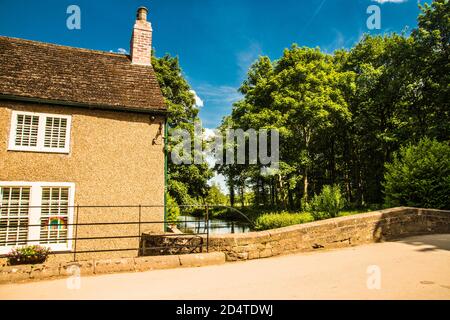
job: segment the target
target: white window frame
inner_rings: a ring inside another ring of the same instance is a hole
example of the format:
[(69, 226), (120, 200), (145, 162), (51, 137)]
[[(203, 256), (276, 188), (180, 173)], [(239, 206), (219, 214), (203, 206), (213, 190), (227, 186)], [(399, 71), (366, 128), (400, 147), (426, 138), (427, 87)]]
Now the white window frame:
[[(68, 154), (70, 151), (71, 125), (72, 116), (68, 115), (42, 113), (30, 112), (13, 110), (11, 116), (10, 134), (9, 139), (8, 150), (13, 151), (27, 151), (31, 152), (54, 153), (59, 153)], [(31, 116), (35, 116), (39, 117), (38, 133), (37, 140), (37, 146), (19, 146), (15, 145), (17, 124), (17, 119), (19, 115)], [(45, 133), (46, 121), (47, 117), (53, 117), (65, 119), (67, 120), (66, 135), (65, 148), (44, 147), (45, 139)]]
[[(74, 206), (75, 184), (67, 182), (28, 182), (20, 181), (16, 182), (6, 181), (0, 181), (0, 187), (26, 187), (30, 188), (30, 194), (28, 222), (29, 225), (34, 225), (28, 227), (28, 240), (27, 245), (38, 245), (49, 248), (52, 252), (65, 252), (63, 251), (71, 252), (73, 251), (72, 247), (73, 241), (71, 239), (73, 235), (74, 211)], [(69, 189), (68, 206), (68, 223), (67, 238), (70, 238), (66, 243), (48, 244), (40, 244), (40, 234), (41, 230), (40, 223), (41, 225), (42, 188), (46, 187), (54, 187), (56, 188), (65, 187)], [(8, 254), (13, 248), (23, 247), (23, 245), (17, 246), (12, 245), (8, 246), (0, 246), (0, 255)]]

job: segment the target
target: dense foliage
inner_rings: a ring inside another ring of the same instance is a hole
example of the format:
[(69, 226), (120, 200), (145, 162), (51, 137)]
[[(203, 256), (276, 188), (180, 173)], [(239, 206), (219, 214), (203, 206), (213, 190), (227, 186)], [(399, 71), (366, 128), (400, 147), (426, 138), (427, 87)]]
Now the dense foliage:
[(386, 196), (385, 200), (387, 206), (406, 206), (443, 209), (450, 209), (450, 146), (446, 143), (440, 143), (435, 140), (424, 139), (417, 145), (413, 145), (402, 147), (398, 153), (395, 153), (392, 163), (386, 164), (385, 184), (384, 184)]
[[(217, 166), (217, 170), (226, 176), (232, 205), (235, 201), (236, 193), (242, 196), (250, 186), (253, 197), (253, 203), (267, 207), (297, 211), (310, 205), (310, 199), (321, 191), (324, 185), (341, 185), (346, 203), (350, 206), (359, 207), (383, 203), (383, 185), (386, 163), (393, 161), (393, 154), (403, 146), (418, 143), (423, 137), (444, 141), (450, 140), (450, 5), (448, 0), (437, 0), (420, 8), (422, 12), (418, 18), (418, 27), (409, 34), (396, 34), (371, 36), (367, 35), (350, 50), (338, 50), (331, 55), (315, 49), (294, 45), (285, 51), (279, 60), (272, 61), (266, 56), (260, 57), (250, 68), (246, 79), (240, 88), (244, 98), (233, 106), (232, 114), (224, 119), (221, 128), (264, 129), (277, 129), (280, 133), (280, 170), (274, 175), (268, 176), (261, 173), (263, 166), (259, 164), (225, 165)], [(389, 198), (390, 184), (386, 184), (387, 201), (393, 203), (394, 198)], [(414, 199), (404, 199), (403, 202), (412, 203)]]
[[(170, 113), (168, 120), (169, 131), (179, 129), (183, 129), (187, 130), (193, 134), (194, 128), (194, 123), (199, 120), (199, 111), (196, 105), (194, 96), (188, 83), (183, 76), (179, 63), (178, 58), (166, 55), (161, 58), (152, 57), (152, 64), (157, 76), (158, 81)], [(213, 175), (207, 164), (178, 165), (173, 163), (170, 155), (168, 158), (168, 193), (172, 203), (183, 205), (194, 205), (199, 203), (203, 203), (208, 194), (208, 187), (207, 182)], [(168, 150), (170, 151), (174, 145), (173, 141), (169, 139), (168, 144)]]
[(315, 220), (328, 218), (332, 218), (338, 216), (339, 212), (343, 209), (345, 205), (345, 201), (343, 197), (339, 185), (330, 186), (325, 184), (320, 194), (314, 196), (314, 197), (307, 209), (311, 211), (315, 219)]
[(170, 195), (167, 195), (166, 203), (167, 207), (167, 216), (166, 218), (168, 223), (171, 224), (175, 224), (178, 220), (179, 215), (180, 217), (180, 209), (178, 205)]

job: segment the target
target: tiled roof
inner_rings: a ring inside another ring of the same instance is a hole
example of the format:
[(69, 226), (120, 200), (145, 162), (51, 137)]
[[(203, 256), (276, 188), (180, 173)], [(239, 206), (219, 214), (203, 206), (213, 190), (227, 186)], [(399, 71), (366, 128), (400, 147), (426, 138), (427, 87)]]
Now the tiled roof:
[(113, 109), (145, 112), (160, 111), (166, 110), (163, 97), (152, 66), (132, 65), (129, 55), (82, 49), (0, 36), (0, 96), (21, 99), (58, 102), (75, 105)]

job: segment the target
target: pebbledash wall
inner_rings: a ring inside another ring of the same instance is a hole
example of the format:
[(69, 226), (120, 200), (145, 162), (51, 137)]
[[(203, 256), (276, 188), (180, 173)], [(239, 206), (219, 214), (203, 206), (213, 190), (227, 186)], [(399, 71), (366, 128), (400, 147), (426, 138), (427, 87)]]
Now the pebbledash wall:
[[(86, 206), (99, 205), (111, 206), (130, 205), (161, 205), (161, 207), (141, 209), (141, 221), (164, 221), (164, 153), (163, 132), (164, 118), (157, 116), (153, 118), (149, 114), (67, 107), (21, 102), (0, 101), (0, 181), (55, 182), (69, 182), (75, 185), (74, 205)], [(70, 147), (70, 153), (64, 154), (8, 151), (8, 141), (10, 132), (11, 116), (13, 110), (68, 115), (72, 116)], [(139, 210), (135, 208), (81, 208), (79, 212), (78, 223), (93, 223), (139, 221)], [(78, 238), (114, 236), (139, 236), (139, 228), (136, 224), (108, 226), (79, 226), (77, 232)], [(77, 250), (139, 248), (139, 238), (127, 239), (77, 240)], [(97, 259), (116, 257), (133, 257), (137, 255), (137, 251), (109, 252), (77, 255), (77, 260)], [(163, 224), (149, 224), (141, 227), (142, 232), (163, 232)], [(66, 254), (50, 256), (50, 261), (70, 261), (73, 256), (70, 251)], [(73, 222), (77, 221), (77, 211), (74, 209)]]
[(238, 234), (219, 235), (210, 237), (209, 250), (224, 252), (228, 261), (257, 259), (295, 252), (304, 252), (346, 247), (375, 242), (397, 239), (409, 236), (427, 234), (450, 233), (450, 211), (400, 207), (367, 213), (331, 219), (272, 230), (257, 232)]

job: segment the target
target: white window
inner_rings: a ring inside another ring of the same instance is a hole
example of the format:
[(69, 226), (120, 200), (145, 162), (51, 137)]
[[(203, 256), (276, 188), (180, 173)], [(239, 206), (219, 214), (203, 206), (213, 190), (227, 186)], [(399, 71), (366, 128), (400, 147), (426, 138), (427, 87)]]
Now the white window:
[(34, 113), (18, 111), (12, 111), (11, 126), (9, 145), (9, 150), (22, 151), (47, 152), (58, 153), (69, 153), (70, 145), (70, 138), (71, 116), (63, 115), (56, 115), (40, 113)]
[(72, 249), (72, 240), (70, 239), (72, 235), (74, 192), (75, 188), (73, 183), (22, 182), (0, 182), (0, 254), (7, 254), (12, 248), (27, 245), (40, 245), (48, 247), (53, 251), (67, 251)]
[(42, 187), (41, 214), (41, 221), (40, 242), (41, 244), (60, 243), (65, 243), (67, 238), (69, 210), (69, 187)]
[(0, 192), (1, 196), (0, 203), (1, 204), (0, 211), (0, 246), (17, 246), (26, 244), (28, 237), (29, 202), (30, 200), (30, 187), (2, 187)]

